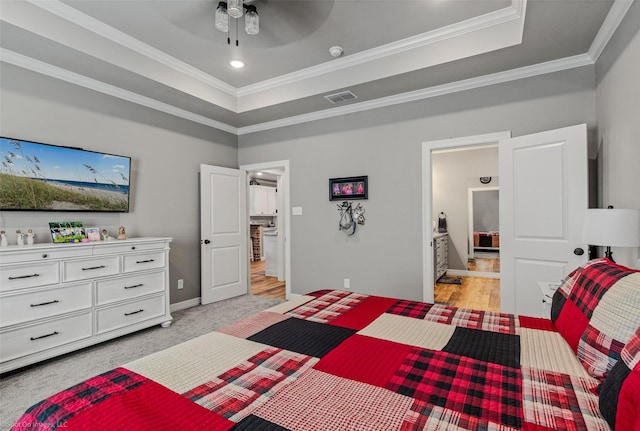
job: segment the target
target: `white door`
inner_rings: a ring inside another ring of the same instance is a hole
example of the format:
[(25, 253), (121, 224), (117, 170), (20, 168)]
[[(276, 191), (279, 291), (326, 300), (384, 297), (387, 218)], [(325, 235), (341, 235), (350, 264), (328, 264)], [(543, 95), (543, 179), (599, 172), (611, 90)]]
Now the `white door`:
[(585, 124), (503, 140), (499, 143), (501, 263), (501, 311), (515, 314), (545, 317), (542, 304), (543, 295), (538, 285), (539, 281), (558, 282), (572, 270), (587, 260), (587, 247), (582, 241), (582, 230), (585, 211), (588, 205), (587, 132)]
[(245, 171), (201, 164), (200, 170), (201, 194), (201, 303), (205, 304), (248, 293), (248, 253), (246, 181)]

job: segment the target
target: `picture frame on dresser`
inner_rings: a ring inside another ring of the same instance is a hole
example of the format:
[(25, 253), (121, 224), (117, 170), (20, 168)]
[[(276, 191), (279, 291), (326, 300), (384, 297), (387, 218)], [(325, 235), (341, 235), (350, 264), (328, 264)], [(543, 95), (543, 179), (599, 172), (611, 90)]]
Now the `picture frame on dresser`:
[(54, 244), (80, 242), (87, 237), (82, 222), (76, 222), (49, 222), (49, 225), (52, 238)]
[(91, 241), (100, 241), (100, 229), (97, 227), (86, 227), (85, 230), (85, 234), (88, 240)]

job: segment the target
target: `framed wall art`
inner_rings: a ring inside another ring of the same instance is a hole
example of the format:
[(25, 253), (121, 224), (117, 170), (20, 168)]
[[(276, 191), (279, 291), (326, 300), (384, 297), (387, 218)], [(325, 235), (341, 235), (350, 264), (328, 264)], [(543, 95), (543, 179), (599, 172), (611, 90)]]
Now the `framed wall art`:
[(368, 199), (368, 176), (357, 176), (353, 177), (333, 178), (329, 180), (329, 196), (331, 201), (337, 200), (360, 199)]

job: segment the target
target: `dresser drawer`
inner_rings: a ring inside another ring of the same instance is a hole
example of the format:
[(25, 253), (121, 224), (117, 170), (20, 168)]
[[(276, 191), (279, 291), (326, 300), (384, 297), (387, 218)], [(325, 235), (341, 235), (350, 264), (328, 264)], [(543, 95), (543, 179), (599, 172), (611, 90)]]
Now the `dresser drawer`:
[(126, 273), (156, 268), (164, 268), (165, 264), (165, 252), (149, 252), (147, 253), (137, 253), (124, 255), (123, 272)]
[(56, 259), (80, 257), (90, 254), (90, 248), (85, 244), (62, 244), (53, 248), (49, 247), (26, 246), (11, 253), (0, 253), (0, 264), (11, 263), (20, 263), (30, 261), (42, 261)]
[(17, 329), (6, 331), (0, 333), (0, 362), (2, 362), (55, 347), (86, 338), (90, 337), (92, 333), (91, 311), (87, 311), (86, 313), (45, 322)]
[(160, 295), (112, 307), (97, 309), (97, 334), (99, 334), (138, 323), (155, 317), (162, 316), (165, 312), (165, 295)]
[(91, 283), (85, 283), (76, 285), (20, 294), (8, 295), (1, 298), (0, 305), (0, 326), (4, 327), (6, 326), (54, 316), (91, 307), (92, 305), (92, 287)]
[(119, 263), (119, 256), (106, 256), (97, 258), (66, 261), (63, 262), (63, 282), (91, 279), (99, 277), (119, 274), (120, 270)]
[(40, 262), (24, 265), (9, 265), (0, 267), (0, 291), (3, 292), (18, 289), (56, 284), (59, 283), (60, 276), (59, 271), (59, 264), (56, 260), (51, 262)]
[(114, 254), (119, 253), (135, 252), (157, 250), (163, 250), (165, 246), (164, 242), (136, 243), (118, 244), (119, 241), (114, 241), (111, 243), (105, 243), (102, 247), (98, 247), (93, 251), (94, 255)]
[(165, 287), (165, 272), (159, 272), (135, 275), (113, 279), (102, 280), (96, 281), (96, 305), (103, 305), (122, 300), (134, 298), (158, 292), (164, 291)]

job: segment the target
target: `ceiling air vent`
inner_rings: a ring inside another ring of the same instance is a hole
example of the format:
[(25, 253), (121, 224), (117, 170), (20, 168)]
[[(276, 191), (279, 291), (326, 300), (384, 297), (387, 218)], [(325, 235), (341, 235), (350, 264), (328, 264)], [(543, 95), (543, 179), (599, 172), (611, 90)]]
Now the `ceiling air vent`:
[(343, 92), (337, 93), (329, 95), (323, 97), (333, 104), (340, 103), (350, 100), (358, 98), (355, 94), (350, 91), (345, 91)]

